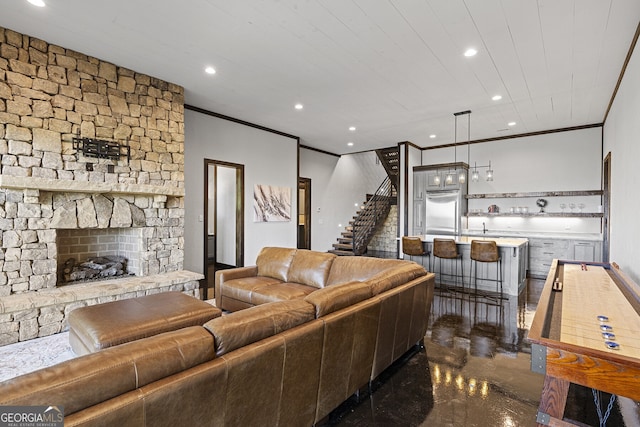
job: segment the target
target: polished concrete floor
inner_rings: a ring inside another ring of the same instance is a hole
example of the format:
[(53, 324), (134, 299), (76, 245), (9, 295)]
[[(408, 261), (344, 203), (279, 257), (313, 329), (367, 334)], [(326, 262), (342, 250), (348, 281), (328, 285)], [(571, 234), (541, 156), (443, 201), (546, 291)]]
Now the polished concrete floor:
[[(346, 402), (329, 416), (325, 425), (358, 426), (531, 426), (536, 424), (536, 417), (544, 376), (529, 371), (531, 350), (526, 338), (544, 281), (530, 279), (520, 296), (478, 295), (458, 289), (436, 289), (432, 309), (429, 329), (424, 340), (424, 346), (418, 346), (379, 377), (372, 386), (373, 393), (364, 392)], [(640, 403), (622, 398), (615, 399), (605, 423), (601, 424), (594, 397), (599, 401), (601, 417), (605, 418), (610, 395), (581, 387), (571, 386), (565, 416), (584, 425), (601, 426), (640, 426)]]

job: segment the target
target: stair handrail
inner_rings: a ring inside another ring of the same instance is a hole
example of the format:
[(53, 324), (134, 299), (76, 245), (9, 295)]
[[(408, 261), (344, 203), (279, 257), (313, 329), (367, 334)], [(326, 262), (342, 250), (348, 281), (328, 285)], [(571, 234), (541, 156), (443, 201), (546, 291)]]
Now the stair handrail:
[(368, 244), (381, 219), (384, 220), (388, 214), (391, 204), (391, 200), (393, 193), (393, 187), (391, 179), (388, 175), (370, 199), (366, 203), (354, 220), (352, 234), (353, 232), (352, 242), (354, 255), (361, 255), (365, 253)]
[(392, 185), (397, 188), (398, 182), (398, 171), (393, 169), (387, 156), (388, 153), (393, 153), (396, 161), (396, 163), (399, 159), (399, 149), (396, 145), (396, 147), (390, 147), (382, 149), (377, 149), (375, 150), (377, 157), (384, 168), (387, 174), (391, 179)]

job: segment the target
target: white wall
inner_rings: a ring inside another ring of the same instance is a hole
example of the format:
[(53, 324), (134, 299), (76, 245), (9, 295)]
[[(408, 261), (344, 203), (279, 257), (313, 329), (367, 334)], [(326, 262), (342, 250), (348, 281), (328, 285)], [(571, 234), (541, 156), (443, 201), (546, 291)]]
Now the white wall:
[(640, 246), (638, 242), (640, 235), (640, 222), (638, 218), (640, 211), (640, 198), (638, 194), (638, 185), (640, 178), (640, 49), (636, 46), (613, 104), (604, 126), (604, 156), (611, 151), (611, 184), (610, 219), (610, 260), (617, 263), (636, 283), (640, 283)]
[(311, 249), (321, 251), (326, 251), (330, 249), (357, 211), (359, 205), (366, 201), (366, 194), (373, 194), (386, 177), (386, 172), (381, 164), (376, 164), (376, 153), (372, 151), (337, 157), (302, 148), (300, 152), (300, 177), (311, 178), (311, 193), (312, 197), (311, 218), (311, 236), (312, 240)]
[[(235, 168), (225, 167), (215, 167), (210, 164), (209, 183), (209, 193), (217, 187), (218, 191), (214, 191), (218, 200), (214, 202), (210, 193), (210, 222), (208, 223), (210, 234), (213, 229), (214, 221), (213, 213), (216, 202), (218, 205), (218, 209), (216, 209), (218, 217), (218, 224), (224, 224), (224, 227), (218, 227), (216, 239), (216, 261), (223, 264), (231, 265), (235, 265), (237, 257), (236, 250), (236, 230), (237, 224), (236, 217), (237, 195), (236, 187), (237, 185), (237, 174)], [(212, 177), (214, 176), (213, 169), (217, 169), (217, 183)]]
[[(203, 273), (204, 223), (198, 219), (204, 214), (204, 158), (240, 164), (244, 165), (245, 180), (244, 213), (245, 236), (244, 261), (245, 265), (253, 265), (260, 249), (265, 246), (275, 246), (296, 247), (297, 181), (297, 140), (234, 122), (207, 115), (189, 110), (185, 110), (185, 249), (184, 269)], [(253, 223), (253, 189), (255, 184), (263, 184), (282, 187), (290, 187), (292, 191), (292, 220), (288, 222)]]
[[(457, 161), (470, 162), (466, 152), (470, 152), (471, 165), (487, 166), (490, 160), (494, 175), (494, 181), (485, 181), (486, 168), (479, 168), (480, 180), (476, 182), (468, 181), (468, 194), (558, 191), (601, 190), (602, 148), (602, 129), (598, 127), (572, 131), (560, 132), (474, 144), (468, 148), (458, 147)], [(491, 231), (531, 231), (600, 234), (601, 220), (588, 218), (549, 218), (469, 217), (468, 229), (482, 229), (483, 221)], [(531, 213), (537, 211), (536, 198), (517, 199), (469, 199), (469, 210), (479, 209), (486, 213), (488, 205), (496, 204), (502, 212), (508, 212), (511, 207), (526, 206)], [(600, 196), (582, 197), (547, 197), (547, 212), (560, 212), (560, 203), (585, 203), (584, 212), (596, 212), (602, 200)], [(424, 165), (453, 162), (454, 156), (453, 147), (424, 151), (421, 160)]]

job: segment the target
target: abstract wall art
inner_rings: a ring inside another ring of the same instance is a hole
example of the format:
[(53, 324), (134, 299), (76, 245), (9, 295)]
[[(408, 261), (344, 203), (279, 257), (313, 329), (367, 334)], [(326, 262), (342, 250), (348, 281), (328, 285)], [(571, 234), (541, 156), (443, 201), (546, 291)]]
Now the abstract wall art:
[(266, 185), (254, 185), (254, 222), (286, 222), (291, 220), (291, 187), (281, 187)]

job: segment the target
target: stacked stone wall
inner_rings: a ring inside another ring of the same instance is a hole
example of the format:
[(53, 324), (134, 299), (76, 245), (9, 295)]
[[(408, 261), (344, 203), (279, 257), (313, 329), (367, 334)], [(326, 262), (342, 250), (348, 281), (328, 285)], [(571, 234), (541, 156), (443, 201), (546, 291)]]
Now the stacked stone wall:
[(389, 213), (385, 221), (372, 238), (368, 245), (368, 249), (369, 251), (396, 253), (397, 249), (397, 219), (398, 212), (397, 205), (392, 205)]
[[(57, 332), (65, 328), (66, 313), (76, 305), (83, 305), (167, 290), (176, 290), (196, 295), (199, 277), (189, 276), (187, 285), (180, 282), (163, 283), (163, 275), (171, 277), (182, 271), (184, 252), (184, 89), (180, 86), (26, 35), (0, 27), (0, 345)], [(85, 288), (82, 284), (57, 288), (57, 229), (107, 229), (115, 227), (139, 227), (141, 237), (139, 279), (115, 285), (97, 285)], [(100, 139), (130, 147), (130, 158), (122, 157), (118, 160), (101, 159), (85, 156), (74, 148), (73, 137)]]
[[(151, 195), (127, 194), (127, 186), (136, 186), (180, 189), (184, 187), (184, 92), (182, 87), (7, 29), (0, 28), (0, 166), (3, 177), (35, 182), (66, 181), (75, 192), (51, 192), (30, 185), (26, 189), (0, 187), (0, 296), (55, 287), (57, 263), (55, 229), (76, 228), (144, 227), (140, 270), (143, 275), (181, 270), (183, 265), (184, 198), (157, 194)], [(86, 157), (73, 148), (74, 136), (103, 139), (130, 146), (130, 159), (111, 160)], [(119, 184), (124, 194), (96, 194), (92, 184)], [(100, 211), (106, 209), (111, 212), (107, 221)]]
[[(182, 87), (67, 49), (0, 27), (0, 148), (2, 175), (99, 182), (114, 182), (179, 187), (184, 187), (184, 91)], [(72, 138), (78, 135), (82, 137), (104, 139), (130, 145), (131, 160), (107, 161), (82, 156), (73, 147)], [(114, 165), (114, 172), (108, 173), (108, 164)], [(86, 163), (94, 163), (92, 170), (87, 170)]]

